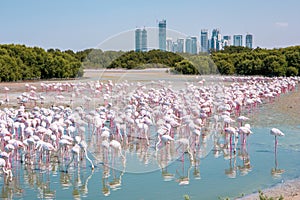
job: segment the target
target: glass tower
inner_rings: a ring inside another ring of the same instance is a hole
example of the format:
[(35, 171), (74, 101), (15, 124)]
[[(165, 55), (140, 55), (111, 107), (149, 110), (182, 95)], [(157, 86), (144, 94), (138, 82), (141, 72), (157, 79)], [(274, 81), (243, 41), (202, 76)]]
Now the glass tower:
[(184, 52), (184, 39), (182, 38), (178, 38), (177, 41), (178, 47), (177, 48), (177, 52), (182, 53)]
[(141, 37), (141, 50), (144, 52), (148, 51), (147, 50), (147, 32), (145, 28), (142, 30)]
[(166, 51), (166, 20), (161, 20), (163, 21), (160, 21), (158, 25), (159, 27), (159, 49), (163, 51)]
[(234, 35), (233, 38), (233, 45), (236, 46), (243, 46), (243, 41), (242, 43), (243, 39), (242, 41), (242, 35)]
[(139, 28), (138, 27), (135, 31), (135, 51), (138, 52), (142, 51), (145, 52), (147, 51), (147, 32), (145, 28), (143, 30)]
[(172, 48), (173, 44), (173, 42), (171, 38), (167, 38), (169, 39), (166, 39), (166, 50), (170, 52), (174, 51), (172, 50), (173, 46)]
[(192, 49), (192, 42), (191, 37), (187, 37), (189, 38), (186, 38), (185, 43), (185, 52), (187, 53), (191, 53)]
[(135, 31), (135, 51), (137, 52), (141, 51), (142, 43), (142, 30), (139, 28), (138, 27)]
[(253, 42), (253, 35), (251, 34), (247, 34), (246, 37), (246, 47), (251, 48), (252, 50)]
[(197, 54), (197, 37), (191, 37), (191, 54)]
[(197, 54), (197, 37), (189, 37), (187, 38), (186, 39), (186, 44), (185, 42), (186, 46), (186, 53), (195, 54)]
[(223, 36), (223, 41), (224, 45), (222, 46), (230, 46), (231, 44), (231, 36), (227, 35), (225, 36)]
[(206, 29), (202, 29), (201, 32), (201, 52), (208, 52), (209, 50), (209, 45), (208, 36), (209, 38), (208, 34), (208, 30)]
[(213, 50), (220, 50), (222, 48), (220, 44), (221, 44), (221, 37), (220, 30), (218, 29), (213, 29), (212, 31), (211, 44), (210, 48)]

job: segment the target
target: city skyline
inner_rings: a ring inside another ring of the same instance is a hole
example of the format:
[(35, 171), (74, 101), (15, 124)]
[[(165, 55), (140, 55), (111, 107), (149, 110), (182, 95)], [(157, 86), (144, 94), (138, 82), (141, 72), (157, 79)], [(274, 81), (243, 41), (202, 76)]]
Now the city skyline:
[[(138, 25), (149, 27), (157, 27), (156, 21), (163, 19), (167, 19), (169, 29), (181, 31), (186, 35), (193, 35), (197, 33), (197, 38), (203, 27), (211, 30), (218, 26), (224, 34), (229, 35), (251, 32), (255, 37), (255, 44), (254, 49), (258, 46), (262, 48), (275, 48), (298, 45), (300, 44), (300, 29), (298, 20), (300, 16), (298, 9), (300, 6), (300, 2), (296, 0), (289, 0), (285, 1), (277, 0), (273, 0), (271, 7), (269, 1), (264, 1), (254, 0), (250, 2), (234, 0), (226, 1), (217, 0), (213, 2), (190, 0), (188, 4), (178, 0), (169, 1), (167, 0), (162, 2), (157, 0), (149, 1), (139, 1), (135, 0), (128, 2), (113, 0), (108, 2), (100, 0), (92, 0), (85, 2), (74, 0), (69, 0), (61, 1), (57, 0), (40, 2), (31, 0), (23, 1), (12, 0), (1, 2), (0, 13), (0, 44), (7, 44), (13, 43), (18, 44), (24, 44), (28, 46), (38, 46), (46, 49), (53, 48), (79, 50), (95, 47), (109, 38), (122, 32), (131, 30)], [(202, 7), (200, 15), (198, 9)]]
[[(222, 38), (221, 29), (216, 28), (211, 31), (211, 38), (209, 39), (210, 34), (208, 29), (201, 29), (198, 43), (198, 36), (186, 36), (183, 39), (182, 36), (175, 38), (170, 37), (167, 33), (167, 21), (168, 20), (164, 19), (158, 22), (158, 47), (152, 46), (152, 49), (159, 49), (163, 51), (168, 51), (176, 53), (182, 53), (197, 54), (200, 52), (205, 52), (218, 51), (222, 50), (227, 46), (242, 46), (250, 48), (253, 48), (253, 35), (249, 33), (246, 34), (245, 39), (245, 44), (243, 41), (243, 35), (239, 34), (240, 35), (234, 34), (233, 37), (233, 43), (231, 43), (231, 35), (224, 35)], [(147, 41), (147, 31), (145, 26), (143, 29), (137, 27), (135, 30), (135, 52), (141, 52), (139, 51), (145, 52), (149, 50)], [(149, 37), (152, 38), (153, 34)]]

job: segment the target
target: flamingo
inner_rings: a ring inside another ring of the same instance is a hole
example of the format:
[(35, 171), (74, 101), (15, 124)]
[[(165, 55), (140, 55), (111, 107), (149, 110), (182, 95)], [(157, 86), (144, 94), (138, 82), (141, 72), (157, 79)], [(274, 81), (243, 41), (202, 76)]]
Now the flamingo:
[(82, 149), (85, 154), (86, 159), (90, 162), (92, 170), (94, 170), (94, 166), (93, 163), (89, 157), (88, 158), (87, 151), (87, 144), (82, 140), (80, 136), (76, 136), (75, 139), (76, 144), (72, 147), (71, 151), (72, 153), (72, 157), (68, 164), (67, 163), (66, 170), (65, 170), (67, 174), (68, 170), (68, 169), (70, 165), (73, 161), (76, 153), (77, 157), (77, 163), (79, 163), (80, 159), (80, 153)]
[(0, 159), (0, 167), (1, 167), (3, 172), (10, 177), (10, 180), (12, 180), (13, 175), (11, 170), (9, 169), (7, 169), (6, 164), (6, 163), (5, 159), (1, 158)]
[(272, 169), (272, 174), (277, 175), (279, 175), (283, 173), (283, 170), (279, 169), (278, 168), (277, 153), (277, 143), (278, 145), (277, 137), (281, 137), (286, 135), (280, 130), (276, 128), (272, 128), (270, 131), (270, 134), (273, 135), (274, 135), (275, 139), (275, 148), (274, 146), (275, 154), (275, 169)]
[(109, 144), (109, 146), (113, 148), (119, 155), (122, 155), (120, 156), (124, 159), (122, 160), (125, 160), (125, 157), (122, 153), (122, 148), (120, 142), (116, 140), (111, 140)]
[(236, 152), (237, 140), (235, 139), (237, 134), (237, 132), (236, 128), (232, 127), (226, 127), (225, 129), (225, 133), (228, 133), (230, 135), (230, 139), (229, 143), (230, 147), (230, 151), (232, 151), (232, 137), (234, 137), (235, 146), (234, 150), (234, 154)]
[(238, 128), (238, 132), (241, 136), (242, 134), (242, 145), (245, 145), (246, 143), (246, 137), (250, 135), (251, 133), (252, 135), (252, 131), (250, 130), (250, 126), (249, 124), (245, 124), (245, 126), (242, 126)]
[(277, 140), (277, 136), (282, 137), (280, 136), (285, 136), (285, 134), (280, 130), (276, 128), (272, 128), (270, 131), (270, 134), (275, 136), (275, 152), (276, 152), (278, 141)]

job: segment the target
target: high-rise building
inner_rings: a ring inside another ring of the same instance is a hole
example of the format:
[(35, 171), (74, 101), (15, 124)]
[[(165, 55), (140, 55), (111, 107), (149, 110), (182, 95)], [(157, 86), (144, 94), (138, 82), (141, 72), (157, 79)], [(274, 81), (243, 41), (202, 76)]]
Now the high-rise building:
[(145, 28), (142, 30), (141, 37), (141, 50), (144, 52), (148, 51), (147, 50), (147, 32)]
[(172, 45), (172, 52), (174, 53), (178, 52), (178, 43), (177, 42), (173, 42)]
[(172, 38), (167, 38), (166, 41), (166, 50), (170, 52), (174, 51), (173, 50), (173, 43)]
[(197, 54), (197, 37), (189, 37), (187, 38), (186, 39), (186, 44), (185, 42), (186, 46), (186, 51), (184, 52), (192, 54)]
[(182, 53), (184, 52), (184, 38), (179, 38), (177, 39), (177, 43), (178, 47), (177, 45), (177, 51), (175, 52)]
[(142, 51), (145, 52), (147, 51), (147, 32), (145, 28), (143, 30), (139, 28), (138, 27), (135, 31), (135, 51), (138, 52)]
[(224, 45), (222, 46), (230, 46), (231, 44), (231, 36), (227, 35), (226, 35), (224, 36), (223, 37), (223, 41)]
[(191, 53), (192, 49), (192, 42), (191, 37), (187, 37), (189, 38), (186, 38), (185, 43), (185, 52), (187, 53)]
[(244, 36), (240, 35), (234, 35), (233, 38), (233, 45), (236, 46), (243, 46), (243, 42), (241, 41), (243, 41), (242, 38)]
[(218, 29), (213, 29), (212, 34), (210, 48), (215, 51), (221, 50), (222, 48), (222, 44), (220, 30)]
[(163, 51), (166, 51), (166, 20), (161, 20), (163, 21), (160, 21), (158, 25), (159, 29), (159, 49)]
[(195, 37), (191, 37), (191, 41), (192, 43), (191, 46), (192, 44), (191, 49), (191, 54), (197, 54), (198, 53), (197, 42), (197, 37), (193, 36)]
[(140, 28), (136, 28), (135, 33), (135, 51), (138, 52), (142, 50), (142, 30)]
[(253, 35), (251, 34), (247, 34), (246, 37), (246, 47), (251, 48), (252, 50), (253, 42)]
[(208, 30), (206, 29), (202, 29), (201, 32), (201, 52), (208, 52), (209, 50), (209, 43), (208, 36), (209, 38), (208, 34)]

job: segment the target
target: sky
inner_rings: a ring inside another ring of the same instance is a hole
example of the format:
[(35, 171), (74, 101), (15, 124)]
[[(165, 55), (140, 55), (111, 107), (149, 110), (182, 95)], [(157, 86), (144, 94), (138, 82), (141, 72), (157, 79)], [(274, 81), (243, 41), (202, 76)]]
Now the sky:
[(130, 49), (134, 44), (134, 37), (133, 32), (136, 27), (157, 27), (158, 20), (167, 19), (167, 28), (186, 35), (199, 37), (201, 29), (206, 29), (210, 31), (214, 28), (219, 28), (222, 35), (246, 34), (251, 33), (254, 38), (254, 47), (269, 48), (277, 48), (289, 46), (300, 45), (300, 0), (294, 0), (184, 0), (71, 0), (0, 0), (0, 44), (24, 44), (28, 46), (37, 46), (45, 49), (56, 48), (63, 50), (70, 49), (76, 51), (92, 48), (108, 48), (116, 43), (130, 43)]

